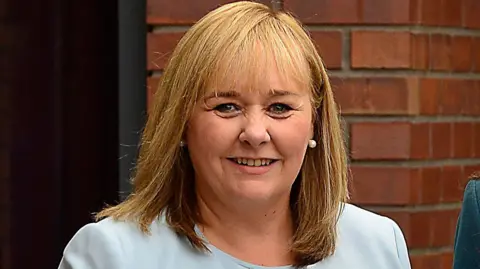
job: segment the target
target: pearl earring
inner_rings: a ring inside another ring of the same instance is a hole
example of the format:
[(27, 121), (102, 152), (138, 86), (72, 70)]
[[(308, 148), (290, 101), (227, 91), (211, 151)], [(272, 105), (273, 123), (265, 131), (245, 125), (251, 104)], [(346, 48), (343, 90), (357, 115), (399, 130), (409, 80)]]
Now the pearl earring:
[(183, 141), (184, 140), (180, 141), (180, 147), (183, 147), (187, 144)]
[(317, 142), (314, 140), (312, 139), (308, 141), (308, 146), (311, 148), (315, 148), (317, 146)]

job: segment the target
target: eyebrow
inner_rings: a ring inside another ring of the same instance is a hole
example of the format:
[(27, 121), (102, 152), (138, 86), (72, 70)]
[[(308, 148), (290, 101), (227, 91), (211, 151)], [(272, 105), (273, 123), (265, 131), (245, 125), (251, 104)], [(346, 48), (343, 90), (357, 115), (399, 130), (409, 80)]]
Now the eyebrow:
[[(242, 95), (237, 91), (232, 90), (228, 91), (217, 91), (213, 92), (205, 97), (206, 100), (212, 98), (228, 98), (239, 97)], [(288, 96), (299, 96), (299, 94), (297, 93), (285, 90), (277, 89), (270, 89), (269, 93), (269, 97)]]

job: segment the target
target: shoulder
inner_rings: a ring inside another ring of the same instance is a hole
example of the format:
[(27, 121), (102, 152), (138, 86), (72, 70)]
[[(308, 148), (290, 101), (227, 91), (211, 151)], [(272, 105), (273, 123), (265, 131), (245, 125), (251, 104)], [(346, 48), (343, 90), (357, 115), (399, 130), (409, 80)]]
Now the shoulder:
[(479, 235), (480, 229), (480, 180), (474, 179), (468, 182), (465, 188), (463, 199), (461, 212), (459, 218), (457, 226), (457, 237), (466, 236), (472, 240), (478, 241), (479, 237), (475, 235)]
[(338, 251), (351, 255), (356, 256), (360, 259), (367, 259), (367, 263), (374, 257), (373, 261), (377, 263), (378, 268), (410, 268), (408, 252), (405, 240), (402, 232), (398, 225), (392, 220), (388, 218), (360, 208), (350, 204), (345, 204), (340, 216), (338, 225), (339, 227), (339, 236)]
[(462, 207), (458, 220), (456, 231), (454, 246), (454, 268), (472, 268), (478, 266), (480, 263), (480, 257), (478, 254), (478, 249), (480, 249), (480, 205), (479, 207), (480, 199), (480, 179), (471, 179), (468, 183), (465, 189)]
[(356, 238), (364, 240), (372, 240), (375, 242), (388, 245), (394, 243), (394, 239), (399, 236), (404, 237), (398, 225), (393, 220), (350, 204), (346, 204), (339, 219), (339, 227), (341, 236), (352, 238)]
[(150, 268), (149, 264), (158, 264), (162, 258), (168, 256), (168, 252), (175, 249), (186, 247), (186, 240), (181, 240), (168, 225), (161, 220), (155, 221), (151, 225), (149, 234), (143, 233), (135, 222), (119, 221), (108, 218), (98, 222), (85, 225), (75, 234), (65, 248), (59, 269), (76, 268), (88, 269), (127, 268), (131, 268), (142, 265), (145, 268)]
[(59, 266), (59, 269), (81, 268), (90, 269), (122, 268), (122, 251), (119, 245), (118, 238), (114, 235), (113, 231), (106, 226), (115, 226), (110, 224), (105, 224), (110, 221), (103, 221), (99, 223), (91, 223), (80, 228), (67, 245), (64, 251), (62, 259)]
[(340, 216), (339, 221), (339, 226), (350, 231), (361, 231), (361, 234), (367, 236), (374, 236), (380, 233), (391, 231), (393, 226), (396, 226), (396, 223), (392, 220), (388, 218), (372, 212), (351, 204), (345, 204)]
[(476, 179), (473, 179), (468, 182), (465, 188), (463, 201), (464, 207), (468, 205), (468, 210), (478, 209), (479, 207), (480, 187), (480, 178)]

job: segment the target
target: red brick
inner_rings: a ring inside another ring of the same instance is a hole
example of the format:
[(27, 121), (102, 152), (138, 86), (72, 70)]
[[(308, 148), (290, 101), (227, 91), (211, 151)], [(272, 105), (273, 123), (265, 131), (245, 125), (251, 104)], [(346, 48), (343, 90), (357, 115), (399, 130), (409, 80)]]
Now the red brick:
[(480, 15), (479, 17), (480, 11), (480, 1), (476, 0), (464, 0), (464, 5), (463, 3), (464, 9), (464, 26), (468, 28), (476, 28), (476, 29), (480, 28)]
[(431, 123), (431, 130), (432, 158), (436, 159), (447, 158), (451, 158), (453, 150), (452, 149), (453, 145), (452, 132), (452, 123), (441, 123)]
[(474, 149), (472, 146), (474, 142), (473, 140), (474, 138), (473, 131), (474, 133), (473, 126), (473, 122), (455, 122), (453, 125), (453, 142), (454, 140), (453, 149), (453, 157), (458, 158), (469, 158), (473, 157), (473, 153)]
[(284, 2), (285, 10), (291, 11), (294, 14), (304, 23), (309, 24), (342, 24), (359, 23), (359, 8), (357, 0), (285, 0)]
[(333, 77), (331, 80), (333, 89), (335, 93), (335, 98), (341, 109), (342, 114), (371, 115), (406, 115), (418, 113), (418, 83), (416, 78), (392, 78), (345, 78)]
[(442, 263), (442, 265), (441, 269), (451, 269), (453, 264), (453, 253), (451, 252), (444, 252), (446, 253), (442, 253), (441, 257)]
[(400, 0), (364, 0), (359, 2), (364, 4), (361, 6), (362, 12), (362, 16), (363, 18), (362, 23), (371, 24), (409, 24), (412, 20), (411, 12), (410, 1)]
[(474, 80), (474, 87), (472, 87), (472, 88), (475, 93), (475, 94), (472, 95), (474, 101), (470, 100), (472, 101), (473, 115), (480, 116), (480, 80)]
[(473, 59), (472, 57), (473, 65), (473, 70), (478, 73), (480, 73), (480, 37), (474, 37), (472, 41), (473, 45), (472, 43)]
[(352, 123), (350, 128), (351, 132), (351, 157), (355, 160), (361, 159), (365, 160), (380, 159), (392, 160), (418, 158), (426, 158), (429, 154), (429, 133), (427, 124), (413, 124), (406, 122), (381, 122), (377, 123), (369, 122), (360, 122), (356, 123)]
[(171, 54), (184, 33), (149, 33), (147, 36), (147, 66), (148, 70), (160, 70), (164, 68)]
[(476, 84), (476, 80), (463, 80), (461, 87), (457, 90), (457, 94), (460, 94), (462, 98), (461, 113), (463, 115), (480, 115), (480, 88)]
[(446, 79), (444, 82), (444, 87), (441, 87), (439, 93), (439, 99), (441, 107), (441, 114), (446, 115), (453, 115), (460, 114), (463, 109), (462, 104), (463, 106), (463, 97), (459, 94), (459, 90), (465, 87), (464, 81), (460, 79)]
[(440, 202), (442, 194), (442, 176), (441, 178), (442, 172), (441, 167), (425, 167), (421, 169), (421, 188), (419, 189), (420, 195), (419, 202), (423, 204), (434, 204)]
[(410, 218), (411, 234), (405, 236), (409, 239), (409, 248), (424, 248), (430, 246), (431, 242), (432, 232), (432, 212), (426, 211), (424, 212), (414, 212), (410, 214)]
[(317, 45), (320, 54), (325, 64), (328, 69), (337, 69), (341, 68), (342, 64), (342, 33), (339, 31), (313, 31), (309, 33)]
[(458, 166), (445, 166), (442, 170), (441, 180), (442, 190), (442, 202), (457, 202), (461, 201), (463, 193), (464, 186), (463, 185), (464, 180), (463, 179), (463, 174), (462, 167)]
[[(147, 0), (147, 22), (150, 24), (186, 25), (194, 23), (204, 16), (210, 11), (224, 4), (235, 1), (229, 0), (204, 0), (200, 1), (192, 0), (186, 0), (174, 2), (167, 0)], [(255, 1), (270, 5), (270, 1), (264, 0), (265, 1)]]
[[(369, 167), (353, 165), (350, 167), (353, 178), (351, 188), (352, 198), (352, 202), (364, 205), (405, 205), (410, 204), (416, 200), (416, 193), (418, 189), (414, 183), (419, 182), (420, 173), (419, 169), (404, 167)], [(396, 190), (391, 192), (385, 190)]]
[[(451, 40), (450, 36), (439, 34), (432, 34), (430, 37), (429, 49), (430, 69), (437, 70), (446, 71), (450, 70), (451, 66), (450, 60), (451, 50), (450, 46)], [(436, 12), (438, 11), (433, 11)]]
[(410, 0), (410, 9), (411, 23), (416, 25), (421, 23), (421, 1), (423, 0)]
[(412, 269), (451, 269), (453, 264), (453, 252), (442, 252), (440, 253), (430, 253), (418, 255), (411, 256)]
[(461, 26), (462, 24), (462, 1), (456, 0), (443, 0), (441, 7), (441, 21), (440, 25), (445, 26)]
[[(468, 36), (453, 36), (452, 39), (451, 48), (452, 52), (451, 57), (452, 71), (458, 71), (467, 72), (471, 70), (472, 64), (472, 37)], [(455, 0), (455, 2), (460, 3), (458, 0)]]
[(471, 174), (478, 166), (463, 166), (432, 166), (422, 167), (420, 173), (420, 184), (415, 184), (409, 183), (412, 185), (416, 185), (416, 189), (418, 190), (418, 194), (412, 191), (412, 197), (418, 195), (418, 199), (414, 199), (411, 201), (420, 204), (436, 204), (442, 202), (452, 203), (461, 201), (463, 193), (469, 173)]
[(411, 56), (412, 68), (424, 70), (429, 68), (429, 36), (425, 34), (413, 34), (411, 41), (412, 41), (411, 48)]
[(478, 116), (480, 116), (480, 80), (474, 80), (474, 87), (470, 88), (476, 93), (472, 95), (472, 99), (475, 101), (469, 100), (472, 102), (473, 114), (473, 115)]
[(437, 0), (421, 0), (421, 5), (420, 10), (421, 8), (421, 13), (420, 18), (421, 24), (425, 25), (436, 26), (440, 24), (441, 20), (441, 12), (439, 12), (439, 1)]
[(402, 211), (379, 211), (380, 214), (390, 217), (396, 221), (402, 229), (407, 242), (407, 244), (410, 249), (418, 248), (445, 247), (451, 246), (453, 242), (457, 219), (459, 213), (459, 209), (450, 209), (434, 210), (433, 208), (429, 210), (415, 211), (404, 211), (407, 209), (402, 209)]
[(395, 32), (373, 31), (353, 31), (351, 37), (351, 66), (354, 68), (411, 68), (411, 34), (407, 32)]
[(429, 158), (430, 154), (430, 125), (423, 123), (417, 123), (411, 124), (410, 137), (410, 159), (425, 159)]
[(411, 256), (411, 261), (412, 269), (444, 269), (439, 266), (442, 266), (442, 255), (440, 254), (425, 254), (421, 255), (415, 255)]
[(480, 122), (475, 122), (477, 123), (474, 123), (473, 131), (474, 137), (473, 147), (474, 151), (474, 157), (476, 158), (480, 158)]
[(394, 123), (368, 123), (363, 122), (351, 124), (351, 156), (353, 160), (364, 159), (409, 159), (410, 155), (410, 124), (406, 122)]
[(455, 231), (459, 210), (455, 209), (454, 210), (436, 211), (432, 212), (432, 230), (431, 247), (444, 247), (453, 245), (455, 235)]
[(443, 81), (435, 78), (422, 78), (419, 83), (420, 85), (420, 114), (433, 115), (437, 114), (440, 110), (440, 105), (439, 107), (440, 101), (439, 96), (440, 90), (443, 85)]

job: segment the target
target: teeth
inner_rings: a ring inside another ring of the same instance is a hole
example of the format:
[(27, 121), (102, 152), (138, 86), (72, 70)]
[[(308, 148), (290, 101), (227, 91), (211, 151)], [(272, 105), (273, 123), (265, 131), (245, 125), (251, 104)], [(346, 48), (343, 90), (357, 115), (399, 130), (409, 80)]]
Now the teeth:
[(265, 159), (251, 159), (241, 158), (237, 158), (233, 160), (238, 163), (238, 164), (250, 166), (256, 166), (256, 167), (260, 166), (264, 166), (269, 165), (272, 161), (273, 160)]

